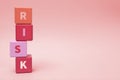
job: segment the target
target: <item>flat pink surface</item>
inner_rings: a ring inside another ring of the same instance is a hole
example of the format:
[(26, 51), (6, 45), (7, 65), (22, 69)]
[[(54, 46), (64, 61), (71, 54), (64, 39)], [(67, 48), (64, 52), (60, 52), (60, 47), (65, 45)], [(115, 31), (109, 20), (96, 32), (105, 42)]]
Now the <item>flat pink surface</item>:
[[(0, 80), (120, 80), (120, 0), (0, 0), (0, 39)], [(15, 74), (15, 58), (10, 58), (9, 53), (9, 47), (10, 41), (15, 41), (15, 30), (14, 13), (14, 9), (17, 7), (29, 7), (33, 9), (33, 22), (34, 34), (33, 41), (28, 41), (28, 54), (32, 54), (33, 60), (33, 72), (25, 74)]]

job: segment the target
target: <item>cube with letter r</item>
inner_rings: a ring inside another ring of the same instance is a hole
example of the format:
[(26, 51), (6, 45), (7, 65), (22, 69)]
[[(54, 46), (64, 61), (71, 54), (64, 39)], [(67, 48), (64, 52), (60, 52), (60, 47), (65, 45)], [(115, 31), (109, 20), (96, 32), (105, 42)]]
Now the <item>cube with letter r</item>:
[(13, 57), (23, 57), (27, 55), (27, 42), (26, 41), (22, 42), (24, 41), (21, 41), (17, 42), (10, 42), (10, 56)]
[(32, 22), (32, 9), (30, 8), (15, 8), (15, 23), (18, 24), (31, 24)]

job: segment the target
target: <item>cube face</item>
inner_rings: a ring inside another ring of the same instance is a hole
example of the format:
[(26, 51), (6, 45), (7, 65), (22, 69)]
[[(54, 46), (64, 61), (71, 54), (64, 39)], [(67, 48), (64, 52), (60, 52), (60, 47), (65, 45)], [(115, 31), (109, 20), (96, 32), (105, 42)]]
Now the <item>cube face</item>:
[(25, 56), (27, 57), (17, 57), (16, 60), (16, 73), (28, 73), (32, 72), (32, 56), (30, 55)]
[(32, 23), (32, 8), (15, 8), (15, 23), (18, 24), (22, 24), (20, 23), (25, 24), (23, 23), (27, 24), (28, 22), (28, 24)]
[(31, 25), (16, 25), (16, 40), (19, 41), (31, 41), (33, 38), (33, 26)]
[(27, 42), (10, 42), (10, 56), (13, 57), (23, 57), (27, 55)]

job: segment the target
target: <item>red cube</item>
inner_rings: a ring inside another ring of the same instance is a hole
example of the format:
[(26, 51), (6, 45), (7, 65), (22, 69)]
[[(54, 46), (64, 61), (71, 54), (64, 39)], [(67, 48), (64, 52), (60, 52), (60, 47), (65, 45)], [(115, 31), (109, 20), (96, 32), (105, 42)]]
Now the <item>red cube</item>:
[(16, 73), (28, 73), (32, 72), (32, 56), (30, 55), (25, 56), (27, 57), (16, 57)]
[(16, 40), (19, 41), (31, 41), (33, 38), (33, 26), (28, 24), (24, 25), (26, 24), (22, 25), (23, 24), (19, 25), (16, 25)]

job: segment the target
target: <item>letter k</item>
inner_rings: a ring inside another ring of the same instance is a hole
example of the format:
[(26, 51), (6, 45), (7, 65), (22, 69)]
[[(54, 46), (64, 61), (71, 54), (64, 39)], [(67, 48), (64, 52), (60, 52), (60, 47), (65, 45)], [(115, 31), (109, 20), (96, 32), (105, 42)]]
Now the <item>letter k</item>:
[(27, 69), (26, 64), (25, 66), (26, 62), (27, 61), (20, 61), (20, 69), (24, 69), (22, 68)]

